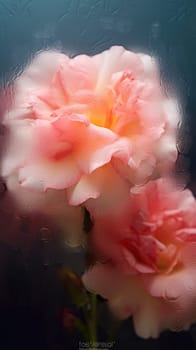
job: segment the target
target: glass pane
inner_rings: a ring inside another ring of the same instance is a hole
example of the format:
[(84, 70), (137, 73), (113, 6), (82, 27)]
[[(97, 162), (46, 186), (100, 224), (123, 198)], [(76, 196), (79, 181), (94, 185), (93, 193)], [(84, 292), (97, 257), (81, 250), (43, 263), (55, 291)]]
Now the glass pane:
[[(179, 126), (179, 138), (178, 142), (179, 154), (176, 170), (188, 183), (189, 188), (196, 194), (195, 178), (196, 174), (196, 137), (196, 77), (195, 72), (196, 50), (196, 4), (194, 0), (44, 0), (0, 0), (0, 116), (2, 121), (13, 99), (12, 83), (31, 61), (37, 52), (47, 50), (55, 50), (63, 52), (72, 57), (80, 54), (95, 55), (115, 45), (121, 45), (132, 51), (145, 53), (154, 56), (159, 62), (162, 86), (167, 95), (174, 92), (178, 99), (183, 116), (183, 121)], [(66, 245), (60, 213), (63, 197), (51, 201), (50, 208), (46, 207), (45, 199), (40, 197), (38, 207), (31, 195), (22, 199), (26, 211), (21, 210), (9, 190), (9, 185), (2, 179), (0, 186), (0, 223), (1, 227), (0, 248), (0, 324), (2, 331), (0, 338), (0, 345), (5, 344), (10, 349), (14, 346), (26, 349), (65, 349), (79, 349), (80, 334), (64, 331), (62, 323), (62, 311), (72, 305), (57, 277), (58, 268), (67, 265), (80, 275), (84, 269), (84, 247), (81, 243), (73, 249)], [(162, 334), (158, 340), (143, 340), (136, 336), (130, 319), (121, 324), (112, 340), (116, 341), (112, 349), (161, 349), (165, 348), (194, 349), (196, 339), (194, 325), (190, 331), (177, 333), (167, 332)], [(5, 150), (8, 131), (2, 123), (0, 127), (0, 142), (2, 155)], [(105, 311), (100, 329), (100, 341), (108, 341), (105, 321), (107, 312)], [(72, 215), (71, 210), (63, 220), (68, 221)], [(58, 212), (58, 225), (52, 221)], [(76, 226), (73, 218), (71, 231)]]

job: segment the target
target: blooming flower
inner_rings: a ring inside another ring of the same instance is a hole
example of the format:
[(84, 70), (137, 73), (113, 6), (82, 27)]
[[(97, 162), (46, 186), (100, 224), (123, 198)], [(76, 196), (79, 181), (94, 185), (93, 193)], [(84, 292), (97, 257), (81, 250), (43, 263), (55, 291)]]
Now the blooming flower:
[(158, 179), (150, 182), (131, 194), (130, 204), (122, 217), (103, 217), (95, 220), (92, 236), (92, 244), (98, 257), (102, 259), (102, 263), (87, 271), (83, 278), (87, 287), (94, 290), (109, 300), (110, 306), (119, 317), (126, 318), (132, 314), (136, 331), (141, 337), (156, 337), (165, 329), (186, 329), (191, 323), (196, 321), (196, 201), (189, 190), (180, 191), (172, 183), (165, 179)]
[[(179, 114), (174, 100), (168, 98), (161, 88), (156, 61), (147, 55), (128, 51), (121, 47), (112, 47), (111, 49), (91, 57), (84, 55), (80, 55), (74, 58), (69, 58), (64, 54), (54, 51), (48, 51), (39, 53), (15, 81), (13, 102), (9, 111), (5, 114), (4, 121), (9, 131), (9, 137), (2, 161), (2, 175), (6, 177), (15, 172), (22, 186), (43, 191), (49, 189), (66, 190), (71, 205), (78, 205), (87, 201), (87, 206), (95, 209), (97, 202), (99, 210), (106, 208), (113, 208), (118, 202), (119, 197), (125, 198), (130, 185), (143, 183), (150, 178), (157, 176), (169, 170), (176, 159), (176, 128), (179, 118)], [(100, 201), (93, 201), (100, 197)]]

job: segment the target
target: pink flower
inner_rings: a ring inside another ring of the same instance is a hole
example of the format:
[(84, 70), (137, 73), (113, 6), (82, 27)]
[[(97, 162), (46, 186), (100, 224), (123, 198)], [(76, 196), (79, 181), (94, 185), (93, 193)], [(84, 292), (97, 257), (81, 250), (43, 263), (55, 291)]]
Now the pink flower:
[[(50, 51), (39, 53), (30, 64), (16, 80), (14, 86), (14, 97), (12, 107), (6, 114), (4, 120), (9, 130), (10, 136), (2, 161), (2, 173), (5, 177), (16, 171), (21, 186), (44, 191), (51, 189), (67, 189), (70, 204), (77, 205), (87, 201), (91, 209), (96, 202), (92, 199), (100, 198), (99, 208), (113, 207), (113, 203), (117, 203), (118, 194), (126, 193), (130, 185), (144, 182), (148, 179), (168, 171), (176, 159), (176, 128), (179, 118), (176, 102), (165, 95), (161, 88), (155, 60), (147, 55), (130, 52), (121, 47), (112, 47), (111, 49), (92, 57), (81, 55), (74, 58), (69, 58), (60, 52)], [(114, 195), (114, 188), (119, 190)]]
[(87, 272), (83, 278), (86, 286), (109, 300), (109, 304), (117, 316), (121, 318), (132, 316), (137, 334), (145, 338), (158, 336), (160, 332), (166, 329), (187, 329), (196, 319), (196, 201), (189, 190), (180, 191), (170, 182), (164, 179), (149, 182), (131, 195), (130, 205), (122, 217), (103, 217), (95, 220), (94, 229), (92, 235), (92, 244), (97, 255), (102, 262)]

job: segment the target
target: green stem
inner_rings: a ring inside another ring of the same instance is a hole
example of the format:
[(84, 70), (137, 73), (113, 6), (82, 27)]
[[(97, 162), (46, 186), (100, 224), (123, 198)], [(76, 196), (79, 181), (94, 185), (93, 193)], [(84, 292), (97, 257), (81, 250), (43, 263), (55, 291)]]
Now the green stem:
[[(86, 305), (83, 307), (83, 312), (85, 319), (87, 327), (87, 329), (86, 336), (87, 334), (86, 340), (91, 344), (96, 342), (97, 340), (97, 299), (96, 294), (92, 293), (91, 293), (89, 297), (90, 311), (90, 312), (87, 310)], [(90, 348), (88, 349), (90, 350)]]
[(91, 310), (90, 327), (91, 330), (90, 335), (90, 341), (94, 343), (97, 341), (97, 298), (96, 294), (92, 293), (91, 296)]

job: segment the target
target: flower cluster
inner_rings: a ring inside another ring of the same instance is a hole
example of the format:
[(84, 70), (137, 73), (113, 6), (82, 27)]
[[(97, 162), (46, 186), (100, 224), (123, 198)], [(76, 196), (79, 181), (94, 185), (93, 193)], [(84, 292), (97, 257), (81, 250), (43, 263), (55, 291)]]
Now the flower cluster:
[(92, 57), (81, 55), (71, 58), (61, 52), (47, 51), (37, 54), (33, 60), (16, 79), (13, 86), (13, 102), (4, 116), (4, 123), (9, 132), (1, 163), (1, 174), (6, 180), (8, 189), (20, 205), (43, 210), (54, 211), (56, 218), (72, 216), (69, 229), (74, 232), (82, 230), (82, 205), (89, 211), (94, 225), (90, 237), (90, 247), (95, 255), (98, 263), (84, 274), (83, 279), (86, 287), (105, 297), (114, 313), (120, 318), (133, 317), (136, 332), (143, 337), (157, 337), (163, 329), (187, 328), (195, 319), (196, 283), (195, 279), (196, 265), (196, 202), (190, 191), (178, 189), (171, 178), (177, 157), (176, 134), (180, 116), (177, 100), (167, 95), (160, 82), (159, 69), (155, 59), (146, 54), (136, 53), (126, 50), (122, 47), (116, 46)]

